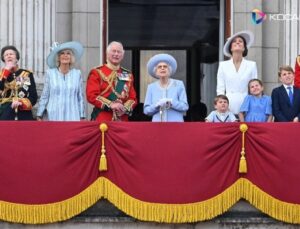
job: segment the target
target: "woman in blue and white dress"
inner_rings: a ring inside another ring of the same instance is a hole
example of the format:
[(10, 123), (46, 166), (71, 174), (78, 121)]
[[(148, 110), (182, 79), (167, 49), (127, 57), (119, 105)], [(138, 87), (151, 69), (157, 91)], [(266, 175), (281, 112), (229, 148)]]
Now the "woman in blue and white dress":
[(159, 54), (154, 56), (148, 61), (147, 68), (150, 75), (158, 80), (150, 84), (147, 89), (144, 105), (144, 113), (147, 115), (152, 116), (152, 122), (182, 122), (184, 121), (183, 117), (184, 113), (188, 110), (189, 106), (187, 100), (186, 90), (182, 81), (170, 78), (170, 76), (174, 75), (176, 71), (177, 67), (177, 63), (173, 56), (166, 54)]
[(40, 122), (42, 120), (57, 121), (77, 121), (84, 120), (86, 116), (85, 113), (85, 106), (83, 88), (83, 83), (81, 71), (72, 67), (74, 63), (80, 59), (83, 53), (83, 46), (78, 42), (71, 41), (73, 42), (67, 42), (62, 44), (54, 43), (52, 50), (47, 59), (47, 63), (50, 69), (47, 70), (45, 80), (43, 91), (40, 98), (37, 114), (37, 118)]

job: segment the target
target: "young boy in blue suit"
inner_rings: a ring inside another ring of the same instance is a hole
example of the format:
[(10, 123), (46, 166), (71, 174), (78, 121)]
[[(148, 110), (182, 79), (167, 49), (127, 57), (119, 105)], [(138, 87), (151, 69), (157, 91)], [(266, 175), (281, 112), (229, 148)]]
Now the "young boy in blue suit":
[(272, 97), (272, 106), (273, 114), (275, 118), (275, 122), (298, 122), (300, 119), (300, 89), (294, 87), (294, 72), (291, 66), (280, 66), (278, 74), (280, 82), (281, 80), (282, 85), (278, 87), (273, 89), (271, 97)]

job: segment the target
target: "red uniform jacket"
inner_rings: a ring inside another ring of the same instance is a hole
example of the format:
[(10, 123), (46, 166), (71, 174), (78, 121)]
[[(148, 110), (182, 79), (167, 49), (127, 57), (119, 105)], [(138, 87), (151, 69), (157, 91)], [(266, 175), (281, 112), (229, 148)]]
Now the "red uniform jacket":
[(113, 121), (117, 119), (110, 108), (111, 103), (115, 101), (121, 102), (124, 106), (126, 110), (126, 113), (120, 117), (117, 117), (122, 121), (127, 121), (129, 115), (137, 104), (136, 94), (135, 90), (133, 86), (133, 75), (127, 70), (123, 68), (119, 68), (117, 71), (111, 69), (106, 65), (102, 65), (91, 70), (88, 77), (86, 91), (87, 98), (88, 102), (95, 106), (92, 115), (92, 120), (103, 121)]

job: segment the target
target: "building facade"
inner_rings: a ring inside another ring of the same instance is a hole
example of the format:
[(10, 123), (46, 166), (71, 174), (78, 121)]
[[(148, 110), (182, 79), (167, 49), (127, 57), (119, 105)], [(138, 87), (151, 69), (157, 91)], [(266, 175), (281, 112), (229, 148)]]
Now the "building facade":
[[(259, 78), (263, 80), (266, 94), (270, 94), (273, 88), (278, 85), (277, 71), (280, 65), (287, 64), (294, 66), (296, 57), (299, 52), (300, 43), (299, 39), (300, 25), (298, 16), (300, 11), (298, 1), (292, 0), (253, 1), (249, 0), (221, 0), (215, 2), (218, 6), (219, 14), (213, 17), (218, 19), (218, 31), (210, 35), (213, 39), (218, 38), (218, 59), (206, 61), (199, 61), (193, 64), (200, 67), (188, 68), (189, 62), (193, 63), (194, 57), (204, 50), (208, 42), (203, 42), (199, 45), (178, 45), (170, 44), (169, 46), (162, 42), (148, 47), (144, 44), (138, 45), (134, 44), (134, 38), (122, 37), (122, 32), (119, 33), (121, 38), (125, 39), (124, 46), (129, 51), (125, 57), (125, 67), (136, 69), (138, 93), (140, 102), (143, 102), (146, 86), (151, 80), (144, 76), (146, 71), (145, 66), (149, 56), (158, 51), (167, 50), (177, 57), (182, 65), (178, 78), (186, 81), (190, 105), (196, 103), (201, 99), (212, 109), (212, 99), (215, 95), (216, 73), (219, 60), (223, 60), (222, 49), (225, 39), (231, 34), (245, 29), (253, 31), (255, 35), (255, 41), (253, 46), (250, 50), (247, 58), (257, 62)], [(84, 55), (77, 67), (81, 69), (86, 79), (90, 69), (105, 62), (105, 47), (110, 39), (118, 39), (118, 30), (114, 29), (121, 22), (113, 19), (122, 14), (122, 7), (127, 10), (126, 5), (137, 5), (137, 1), (124, 1), (92, 0), (83, 1), (75, 0), (64, 0), (60, 1), (52, 0), (34, 0), (18, 1), (0, 0), (1, 17), (0, 24), (1, 33), (0, 40), (0, 47), (10, 44), (15, 45), (20, 51), (21, 55), (20, 66), (33, 70), (38, 87), (38, 92), (42, 91), (45, 70), (47, 69), (46, 58), (54, 41), (61, 42), (76, 40), (81, 42), (85, 49)], [(262, 23), (254, 24), (251, 14), (255, 8), (267, 14), (266, 18)], [(193, 1), (179, 1), (169, 1), (169, 5), (177, 5), (181, 7), (192, 6), (186, 9), (193, 9)], [(165, 7), (166, 1), (153, 1), (151, 8), (154, 4), (157, 9)], [(197, 6), (206, 7), (210, 1), (202, 0)], [(133, 58), (137, 48), (142, 51), (138, 53), (139, 59)], [(139, 1), (140, 6), (148, 1)], [(197, 75), (188, 79), (186, 75)], [(215, 52), (210, 47), (209, 52)], [(204, 28), (194, 27), (200, 30)], [(115, 10), (121, 7), (120, 11)]]
[[(82, 70), (85, 83), (90, 69), (105, 62), (105, 49), (107, 42), (111, 40), (109, 36), (111, 28), (109, 26), (110, 4), (135, 3), (140, 2), (133, 0), (124, 1), (92, 0), (13, 0), (0, 0), (0, 47), (10, 44), (15, 46), (20, 50), (21, 56), (20, 65), (25, 68), (30, 69), (34, 72), (39, 94), (43, 88), (44, 74), (47, 68), (46, 59), (53, 41), (62, 42), (76, 40), (81, 42), (85, 49), (84, 55), (77, 67)], [(287, 64), (294, 67), (296, 57), (300, 52), (300, 22), (299, 18), (300, 12), (300, 3), (296, 0), (273, 0), (269, 1), (257, 0), (219, 0), (219, 31), (211, 36), (217, 37), (218, 43), (218, 59), (199, 64), (200, 72), (196, 69), (184, 70), (180, 73), (191, 91), (189, 95), (189, 103), (196, 103), (201, 99), (212, 109), (212, 99), (215, 95), (216, 79), (216, 70), (218, 66), (218, 61), (223, 60), (222, 50), (225, 39), (229, 35), (245, 29), (253, 31), (255, 35), (255, 42), (249, 53), (248, 58), (257, 62), (259, 78), (264, 82), (266, 94), (270, 95), (273, 88), (279, 85), (277, 73), (279, 66)], [(185, 69), (198, 53), (192, 51), (194, 46), (188, 47), (170, 47), (160, 46), (161, 50), (158, 50), (158, 46), (150, 50), (144, 46), (140, 48), (145, 52), (138, 52), (139, 62), (132, 61), (137, 49), (134, 45), (128, 47), (124, 44), (129, 51), (125, 61), (126, 67), (132, 68), (135, 63), (140, 66), (136, 72), (142, 75), (149, 55), (162, 50), (167, 50), (171, 52), (184, 62), (181, 69)], [(197, 228), (203, 226), (207, 228), (237, 228), (243, 221), (237, 222), (225, 217), (225, 220), (219, 219), (201, 224), (175, 226), (162, 225), (158, 228)], [(259, 227), (254, 216), (250, 223), (252, 227), (263, 228), (270, 228), (278, 226), (276, 221), (263, 218)], [(266, 19), (260, 24), (253, 23), (252, 18), (253, 9), (258, 9), (267, 15)], [(68, 228), (80, 228), (85, 221), (78, 218), (71, 221), (70, 225), (66, 224), (57, 225), (53, 227)], [(150, 81), (139, 76), (139, 98), (142, 103), (146, 86)], [(255, 215), (259, 213), (243, 203), (242, 205), (236, 207), (234, 211), (249, 211)], [(156, 227), (158, 225), (141, 223), (140, 228)], [(187, 74), (201, 74), (199, 78), (184, 78)], [(123, 224), (133, 228), (133, 220), (123, 221)], [(18, 228), (20, 227), (4, 223), (5, 228)], [(90, 228), (101, 228), (90, 220)], [(283, 228), (293, 228), (295, 227), (279, 224)], [(201, 43), (199, 50), (205, 48), (205, 43)], [(152, 1), (159, 5), (159, 1)], [(92, 107), (88, 107), (89, 114)], [(96, 222), (102, 222), (98, 218)], [(203, 1), (203, 6), (207, 3)], [(112, 222), (111, 227), (115, 227)]]

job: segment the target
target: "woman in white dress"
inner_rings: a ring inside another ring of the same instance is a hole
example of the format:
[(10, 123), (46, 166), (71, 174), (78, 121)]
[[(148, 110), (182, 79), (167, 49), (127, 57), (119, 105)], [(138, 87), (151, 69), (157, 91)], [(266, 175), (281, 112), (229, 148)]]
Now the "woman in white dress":
[(149, 116), (152, 116), (152, 122), (182, 122), (184, 121), (183, 117), (184, 113), (188, 110), (189, 106), (188, 107), (187, 97), (184, 85), (182, 81), (169, 78), (175, 74), (177, 67), (177, 63), (174, 57), (168, 54), (157, 54), (150, 59), (147, 64), (148, 73), (153, 77), (159, 80), (149, 84), (147, 90), (144, 105), (144, 113)]
[(40, 98), (37, 114), (37, 120), (41, 121), (43, 119), (51, 121), (77, 121), (84, 120), (86, 116), (85, 113), (85, 106), (83, 90), (83, 82), (80, 70), (73, 68), (74, 63), (80, 59), (83, 53), (83, 46), (78, 42), (73, 41), (60, 44), (54, 43), (51, 53), (47, 56), (47, 63), (50, 69), (47, 70), (45, 80), (43, 91)]
[(255, 62), (247, 60), (243, 57), (247, 57), (248, 49), (252, 45), (254, 40), (254, 34), (250, 31), (242, 31), (235, 34), (228, 39), (224, 46), (223, 51), (225, 56), (231, 57), (229, 60), (220, 62), (217, 75), (217, 95), (223, 94), (227, 96), (229, 100), (229, 110), (238, 116), (241, 104), (248, 93), (248, 82), (252, 79), (257, 78), (257, 67)]

